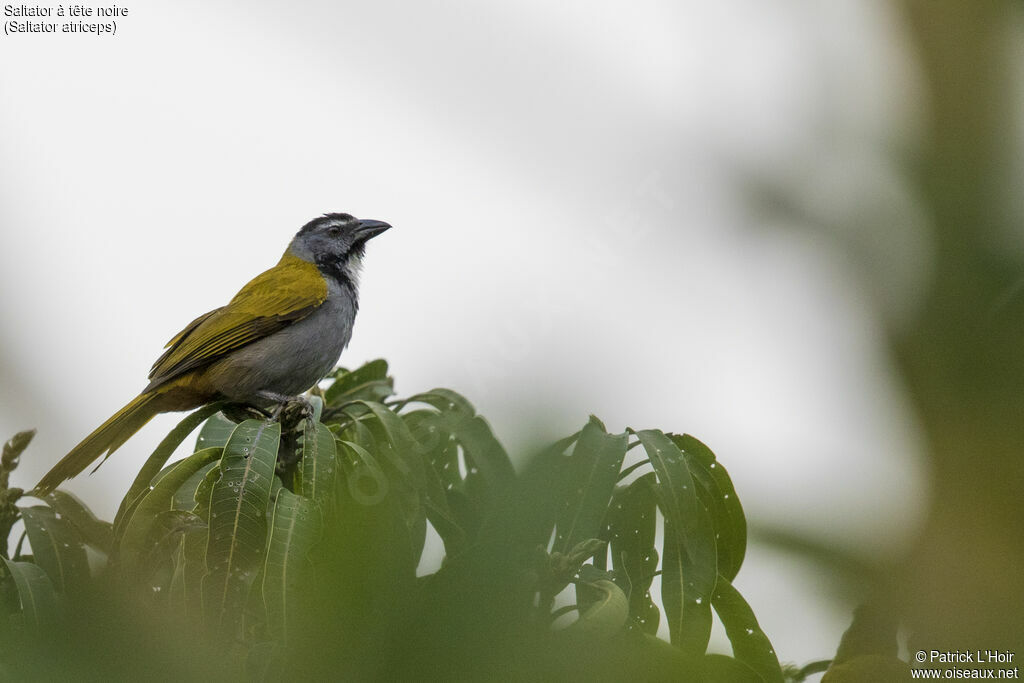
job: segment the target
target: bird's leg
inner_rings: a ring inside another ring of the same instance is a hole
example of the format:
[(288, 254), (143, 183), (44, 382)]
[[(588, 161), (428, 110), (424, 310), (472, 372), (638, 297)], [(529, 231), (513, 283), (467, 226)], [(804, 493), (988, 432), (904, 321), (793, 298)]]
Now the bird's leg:
[(223, 407), (221, 411), (225, 417), (237, 424), (249, 419), (265, 420), (271, 417), (270, 412), (249, 404), (241, 403), (229, 403)]
[(287, 482), (291, 475), (291, 471), (299, 458), (298, 439), (304, 432), (303, 426), (307, 426), (311, 429), (315, 429), (315, 423), (313, 419), (314, 411), (312, 404), (303, 396), (289, 396), (272, 392), (265, 391), (258, 394), (259, 398), (274, 402), (278, 404), (271, 412), (272, 419), (276, 419), (280, 422), (282, 429), (281, 447), (276, 468), (278, 474)]
[(311, 419), (314, 413), (313, 405), (303, 396), (291, 396), (269, 391), (261, 391), (256, 394), (257, 397), (278, 404), (270, 413), (270, 417), (284, 421), (284, 419), (297, 412), (299, 417)]

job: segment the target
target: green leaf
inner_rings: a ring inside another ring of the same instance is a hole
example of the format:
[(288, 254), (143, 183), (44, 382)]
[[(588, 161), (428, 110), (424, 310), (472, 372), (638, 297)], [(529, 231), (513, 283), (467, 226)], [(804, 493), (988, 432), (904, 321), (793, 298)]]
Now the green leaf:
[(783, 676), (779, 662), (771, 643), (760, 627), (753, 612), (741, 595), (725, 577), (719, 576), (713, 597), (713, 606), (721, 621), (732, 646), (734, 656), (753, 670), (766, 683), (783, 683)]
[(362, 506), (372, 506), (382, 501), (386, 496), (390, 488), (389, 482), (377, 460), (367, 449), (356, 442), (337, 440), (339, 455), (346, 455), (342, 459), (342, 465), (345, 475), (346, 486), (349, 497), (356, 503)]
[(267, 613), (271, 633), (285, 642), (291, 629), (290, 625), (301, 619), (302, 612), (298, 609), (301, 589), (309, 581), (312, 568), (308, 553), (318, 541), (322, 532), (321, 510), (314, 501), (294, 494), (283, 487), (278, 493), (275, 501), (263, 571), (262, 594)]
[(4, 444), (0, 458), (0, 488), (6, 488), (9, 480), (9, 475), (13, 470), (17, 468), (21, 454), (27, 447), (37, 432), (34, 428), (17, 433)]
[[(586, 636), (589, 642), (598, 642), (609, 639), (622, 632), (629, 615), (629, 603), (625, 594), (610, 578), (586, 577), (588, 572), (582, 571), (577, 587), (578, 594), (583, 586), (592, 594), (585, 607), (581, 612), (578, 620), (565, 629), (567, 634)], [(584, 570), (591, 565), (586, 565)]]
[(86, 585), (90, 578), (90, 569), (82, 540), (68, 521), (47, 506), (33, 506), (21, 509), (26, 530), (36, 563), (46, 571), (57, 591), (67, 594), (76, 594)]
[(413, 436), (407, 424), (394, 412), (382, 404), (370, 401), (356, 400), (348, 403), (344, 409), (348, 410), (355, 406), (362, 406), (371, 412), (382, 429), (392, 450), (388, 450), (381, 444), (379, 449), (403, 476), (411, 477), (413, 487), (418, 489), (425, 485), (424, 466), (421, 447)]
[(628, 441), (626, 434), (609, 435), (598, 419), (592, 416), (582, 431), (569, 461), (569, 466), (572, 470), (571, 478), (577, 483), (577, 488), (566, 500), (557, 522), (556, 538), (553, 551), (567, 553), (580, 542), (599, 535), (620, 472)]
[(97, 518), (82, 501), (75, 496), (62, 490), (55, 490), (46, 495), (44, 499), (56, 513), (65, 519), (73, 526), (85, 543), (105, 553), (110, 553), (113, 536), (111, 524)]
[(388, 368), (387, 362), (381, 358), (370, 362), (353, 371), (340, 369), (334, 373), (334, 381), (325, 392), (326, 403), (330, 406), (338, 405), (355, 400), (380, 401), (393, 394), (393, 380), (387, 376)]
[(423, 403), (431, 406), (441, 412), (452, 412), (470, 417), (476, 414), (475, 408), (465, 397), (449, 389), (441, 388), (436, 388), (426, 392), (414, 395), (400, 402), (396, 409), (400, 409), (411, 403)]
[(215, 460), (206, 464), (193, 474), (175, 491), (172, 502), (172, 509), (192, 511), (196, 510), (197, 500), (197, 496), (199, 488), (212, 470), (219, 467), (219, 461)]
[(158, 513), (154, 518), (139, 553), (137, 579), (157, 591), (165, 587), (168, 582), (167, 576), (160, 578), (159, 571), (162, 567), (171, 567), (170, 580), (172, 584), (178, 567), (178, 551), (181, 547), (183, 538), (189, 534), (203, 532), (208, 529), (207, 522), (191, 511), (168, 509)]
[(717, 555), (713, 527), (709, 513), (698, 498), (697, 490), (682, 452), (665, 434), (658, 430), (644, 430), (635, 432), (647, 453), (659, 482), (656, 492), (665, 520), (664, 527), (662, 597), (672, 642), (691, 655), (704, 655), (710, 637), (711, 623), (711, 598), (717, 576)]
[(437, 471), (432, 467), (426, 467), (427, 482), (424, 492), (423, 504), (427, 518), (443, 541), (447, 557), (452, 557), (456, 555), (464, 548), (466, 541), (466, 533), (459, 524), (449, 506), (444, 487)]
[(685, 434), (669, 436), (682, 451), (692, 475), (698, 485), (698, 492), (702, 501), (711, 513), (715, 527), (718, 558), (718, 572), (731, 581), (735, 578), (743, 562), (747, 541), (747, 525), (743, 510), (729, 475), (710, 449), (694, 437)]
[(301, 450), (301, 458), (298, 464), (298, 472), (295, 478), (295, 492), (311, 500), (318, 506), (324, 507), (334, 494), (335, 483), (337, 479), (336, 470), (336, 450), (334, 436), (325, 425), (316, 422), (312, 429), (307, 421), (300, 446)]
[(227, 443), (237, 424), (226, 417), (221, 412), (217, 412), (209, 417), (203, 424), (198, 435), (195, 450), (198, 451), (213, 447), (224, 447)]
[(659, 557), (656, 547), (657, 498), (655, 492), (656, 478), (653, 472), (640, 477), (628, 486), (615, 492), (609, 512), (609, 536), (612, 566), (620, 583), (629, 597), (630, 613), (634, 626), (644, 633), (656, 634), (660, 619), (660, 613), (649, 592), (652, 581), (658, 567)]
[(46, 572), (38, 565), (28, 562), (17, 562), (1, 557), (16, 586), (23, 619), (27, 628), (36, 632), (42, 632), (56, 621), (57, 611), (57, 601), (54, 587)]
[(224, 449), (215, 447), (202, 450), (179, 462), (149, 490), (134, 508), (124, 525), (123, 535), (117, 539), (118, 555), (126, 570), (130, 571), (146, 558), (150, 549), (147, 540), (151, 534), (155, 519), (160, 512), (172, 510), (176, 493), (183, 484), (203, 469), (221, 458)]
[(203, 606), (208, 622), (227, 637), (235, 636), (248, 590), (260, 568), (267, 535), (267, 514), (281, 434), (280, 424), (248, 419), (236, 427), (224, 449), (220, 467), (221, 476), (213, 485), (210, 501), (209, 538), (206, 553), (207, 574), (202, 581)]
[(189, 434), (197, 428), (206, 418), (215, 413), (223, 406), (223, 402), (216, 402), (203, 407), (187, 416), (164, 438), (144, 464), (122, 501), (113, 522), (115, 538), (122, 534), (121, 527), (129, 513), (145, 495), (154, 478), (164, 466), (169, 458)]
[(474, 467), (478, 469), (484, 480), (493, 491), (502, 490), (515, 479), (515, 471), (505, 450), (495, 437), (484, 417), (476, 416), (471, 418), (465, 418), (451, 425), (449, 430), (462, 447), (467, 460), (467, 466), (471, 474)]
[(206, 551), (209, 537), (208, 528), (211, 496), (214, 484), (221, 477), (220, 462), (214, 462), (209, 468), (195, 490), (193, 512), (201, 519), (207, 522), (207, 527), (186, 531), (175, 557), (175, 570), (171, 580), (170, 595), (171, 606), (184, 617), (194, 622), (199, 622), (202, 612), (202, 581), (206, 573)]
[(308, 394), (307, 397), (313, 409), (312, 419), (314, 423), (320, 423), (324, 407), (324, 401), (321, 396), (313, 394)]

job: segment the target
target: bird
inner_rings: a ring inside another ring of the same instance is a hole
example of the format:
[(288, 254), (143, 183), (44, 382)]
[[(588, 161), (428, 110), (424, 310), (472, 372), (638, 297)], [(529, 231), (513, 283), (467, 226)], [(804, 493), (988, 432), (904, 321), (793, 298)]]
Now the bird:
[(306, 223), (295, 235), (278, 263), (248, 282), (226, 305), (197, 317), (169, 341), (148, 375), (149, 382), (141, 393), (81, 441), (42, 478), (33, 491), (38, 495), (45, 495), (104, 455), (109, 456), (159, 413), (194, 409), (219, 400), (263, 410), (290, 403), (332, 371), (350, 340), (358, 307), (359, 277), (367, 242), (392, 226), (380, 220), (358, 219), (347, 213), (326, 213)]

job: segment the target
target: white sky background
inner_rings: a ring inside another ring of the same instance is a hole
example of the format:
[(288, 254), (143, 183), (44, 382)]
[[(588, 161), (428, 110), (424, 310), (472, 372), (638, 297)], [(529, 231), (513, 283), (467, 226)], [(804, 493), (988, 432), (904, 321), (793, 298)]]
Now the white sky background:
[[(868, 550), (899, 545), (917, 521), (925, 494), (913, 422), (884, 352), (879, 313), (898, 319), (912, 309), (916, 288), (927, 274), (926, 223), (896, 162), (923, 125), (916, 74), (898, 15), (882, 0), (817, 3), (782, 0), (401, 3), (145, 1), (132, 3), (115, 36), (1, 36), (0, 41), (0, 424), (3, 438), (26, 426), (40, 429), (13, 483), (29, 488), (58, 458), (144, 386), (146, 373), (165, 342), (195, 315), (225, 303), (244, 282), (275, 262), (298, 227), (318, 213), (338, 210), (389, 221), (396, 227), (370, 245), (354, 339), (342, 362), (350, 367), (377, 356), (389, 358), (401, 394), (449, 385), (475, 402), (511, 450), (576, 430), (593, 411), (613, 429), (655, 427), (692, 433), (713, 447), (732, 475), (751, 521), (786, 525), (848, 547)], [(823, 582), (775, 552), (756, 549), (737, 580), (783, 660), (801, 662), (832, 655), (850, 614), (828, 600)], [(140, 463), (179, 416), (162, 416), (126, 445), (99, 473), (69, 485), (108, 518)], [(798, 217), (765, 213), (749, 200), (753, 185), (781, 190), (800, 209)]]

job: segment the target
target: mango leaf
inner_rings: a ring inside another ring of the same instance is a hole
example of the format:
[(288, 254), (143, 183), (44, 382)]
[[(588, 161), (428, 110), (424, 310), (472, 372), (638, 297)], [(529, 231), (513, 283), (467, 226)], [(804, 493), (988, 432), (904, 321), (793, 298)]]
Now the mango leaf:
[(442, 490), (449, 491), (461, 487), (463, 482), (459, 466), (458, 445), (449, 433), (440, 426), (435, 419), (436, 413), (430, 410), (417, 410), (403, 414), (402, 418), (409, 426), (414, 438), (424, 447), (426, 460), (435, 472), (441, 483)]
[(348, 496), (356, 503), (363, 506), (372, 506), (382, 501), (390, 490), (390, 483), (376, 459), (368, 450), (358, 443), (347, 441), (338, 440), (336, 441), (344, 472)]
[(46, 571), (58, 592), (74, 595), (83, 588), (90, 578), (90, 571), (86, 554), (82, 540), (68, 521), (46, 505), (22, 508), (22, 515), (35, 562)]
[(21, 454), (27, 447), (32, 440), (36, 433), (35, 429), (22, 431), (17, 433), (4, 444), (0, 458), (0, 488), (6, 489), (8, 486), (10, 473), (17, 468)]
[(32, 632), (42, 632), (56, 621), (57, 613), (57, 601), (54, 587), (47, 574), (40, 566), (29, 562), (19, 562), (0, 558), (4, 563), (16, 586), (22, 616), (25, 626)]
[(199, 451), (214, 447), (224, 447), (227, 443), (232, 433), (236, 427), (236, 423), (225, 417), (223, 413), (217, 412), (209, 417), (205, 422), (200, 430), (195, 447), (195, 451)]
[(325, 392), (326, 403), (331, 406), (338, 405), (354, 400), (380, 401), (393, 394), (393, 379), (387, 376), (388, 364), (383, 358), (368, 362), (354, 371), (339, 369), (333, 375), (334, 381)]
[(515, 471), (507, 454), (492, 432), (487, 422), (480, 416), (468, 416), (448, 413), (439, 415), (437, 419), (440, 426), (451, 434), (462, 447), (466, 460), (468, 475), (476, 474), (476, 469), (489, 490), (493, 492), (501, 491), (515, 479)]
[(149, 530), (140, 550), (138, 580), (147, 582), (154, 592), (162, 591), (168, 582), (167, 576), (160, 578), (158, 573), (161, 567), (170, 566), (172, 571), (170, 578), (172, 583), (177, 569), (177, 552), (182, 544), (182, 540), (187, 534), (205, 531), (207, 527), (207, 522), (191, 511), (168, 509), (158, 513), (149, 526)]
[(118, 555), (127, 570), (133, 569), (147, 556), (150, 549), (147, 539), (151, 534), (155, 519), (159, 513), (173, 509), (175, 495), (181, 486), (198, 472), (221, 458), (224, 449), (215, 447), (202, 450), (179, 462), (147, 492), (140, 502), (136, 505), (124, 525), (124, 532), (117, 542)]
[(396, 406), (396, 410), (400, 410), (411, 403), (423, 403), (431, 406), (442, 412), (451, 412), (470, 417), (476, 414), (475, 408), (465, 397), (449, 389), (441, 388), (436, 388), (429, 391), (414, 395), (402, 401)]
[(298, 610), (300, 589), (309, 582), (312, 565), (309, 558), (309, 552), (318, 541), (322, 532), (321, 510), (314, 501), (294, 494), (283, 487), (278, 493), (275, 501), (263, 571), (262, 594), (271, 633), (286, 642), (292, 624), (300, 618), (302, 612)]
[(580, 599), (581, 609), (579, 619), (564, 630), (567, 634), (585, 636), (589, 642), (597, 642), (610, 639), (623, 631), (629, 615), (629, 602), (624, 592), (603, 572), (599, 572), (589, 565), (585, 565), (581, 570), (576, 593), (581, 594), (584, 589), (590, 594), (586, 600)]
[(307, 398), (313, 409), (312, 419), (314, 423), (320, 422), (323, 413), (324, 405), (324, 401), (321, 396), (314, 394), (308, 394)]
[(207, 526), (186, 531), (175, 556), (175, 568), (170, 587), (170, 600), (172, 608), (188, 619), (198, 621), (202, 611), (202, 580), (206, 573), (206, 551), (209, 537), (208, 526), (210, 515), (210, 502), (214, 483), (221, 477), (220, 462), (215, 462), (206, 472), (195, 491), (192, 511), (201, 519), (207, 522)]
[(706, 651), (711, 629), (711, 598), (717, 576), (717, 554), (711, 516), (698, 498), (697, 490), (682, 452), (665, 434), (658, 430), (641, 430), (636, 433), (650, 460), (658, 480), (657, 497), (665, 519), (664, 528), (662, 595), (671, 641), (689, 655), (702, 655)]
[(385, 476), (384, 488), (372, 487), (378, 495), (372, 495), (366, 504), (374, 505), (386, 494), (390, 494), (409, 533), (403, 535), (411, 542), (410, 549), (413, 556), (419, 558), (426, 535), (426, 514), (422, 500), (421, 492), (427, 484), (426, 472), (428, 468), (421, 453), (422, 447), (415, 440), (407, 424), (386, 406), (357, 400), (345, 406), (345, 411), (354, 407), (365, 408), (374, 417), (358, 419), (355, 429), (363, 443), (373, 444), (374, 456), (368, 457), (370, 452), (354, 442), (340, 441), (356, 454), (353, 465), (374, 463), (379, 466), (382, 460), (392, 466), (383, 470), (359, 467), (356, 471), (348, 472), (347, 478), (351, 495), (357, 497), (362, 494), (358, 489), (352, 490), (352, 476), (363, 478), (368, 475), (376, 479), (380, 474)]
[(255, 420), (247, 420), (236, 427), (224, 449), (220, 467), (221, 477), (213, 484), (210, 500), (209, 536), (206, 554), (207, 573), (202, 582), (203, 606), (207, 622), (227, 637), (235, 636), (248, 590), (260, 568), (267, 535), (267, 514), (281, 434), (281, 424)]
[(372, 431), (368, 428), (363, 420), (357, 419), (346, 424), (344, 428), (340, 430), (336, 436), (336, 441), (345, 441), (358, 444), (369, 450), (376, 452), (378, 449), (376, 443), (377, 440)]
[(356, 400), (348, 403), (345, 407), (346, 412), (353, 407), (360, 406), (370, 411), (381, 428), (391, 449), (384, 448), (384, 444), (379, 444), (379, 449), (403, 476), (410, 476), (413, 488), (418, 489), (425, 485), (425, 473), (421, 446), (414, 438), (407, 424), (394, 412), (382, 404), (370, 401)]
[(144, 464), (123, 499), (113, 521), (115, 538), (122, 534), (121, 527), (127, 515), (146, 493), (154, 478), (164, 466), (169, 458), (189, 434), (210, 416), (218, 411), (223, 406), (223, 402), (216, 402), (201, 408), (187, 416), (164, 438)]
[(648, 473), (638, 478), (628, 486), (617, 491), (613, 497), (608, 517), (609, 521), (608, 530), (612, 566), (619, 584), (629, 596), (631, 623), (643, 633), (656, 634), (660, 619), (660, 613), (649, 592), (652, 581), (658, 567), (659, 557), (656, 547), (657, 500), (655, 492), (656, 480), (654, 473)]
[(571, 477), (577, 484), (577, 488), (568, 497), (556, 523), (556, 538), (553, 551), (567, 553), (580, 542), (599, 535), (620, 472), (628, 441), (626, 434), (608, 435), (604, 426), (596, 417), (592, 416), (582, 431), (568, 463), (572, 471)]
[(743, 562), (747, 541), (747, 525), (743, 510), (729, 475), (710, 449), (694, 437), (685, 434), (669, 436), (683, 453), (690, 471), (698, 487), (698, 493), (702, 501), (711, 513), (715, 528), (719, 573), (731, 581), (735, 578)]
[(295, 478), (295, 493), (310, 499), (318, 506), (325, 506), (333, 495), (336, 478), (336, 450), (334, 436), (324, 424), (317, 423), (311, 428), (307, 421), (300, 446), (301, 450), (301, 458), (298, 464), (298, 472)]
[(783, 676), (779, 662), (771, 643), (760, 627), (752, 610), (740, 594), (725, 577), (719, 576), (713, 595), (713, 606), (721, 621), (732, 646), (734, 656), (753, 670), (766, 683), (783, 683)]
[[(694, 558), (690, 557), (685, 538), (680, 534), (676, 524), (666, 516), (664, 522), (664, 533), (662, 559), (662, 599), (672, 642), (691, 655), (703, 654), (709, 641), (711, 628), (710, 593), (705, 593), (707, 572), (714, 567), (714, 546), (710, 546), (712, 554)], [(704, 531), (710, 535), (710, 515), (701, 507), (704, 514), (700, 517), (709, 527)]]
[(196, 498), (199, 488), (208, 475), (211, 470), (219, 467), (219, 459), (206, 464), (193, 474), (175, 491), (172, 502), (172, 509), (180, 510), (195, 511), (197, 502)]
[(55, 490), (46, 495), (44, 499), (56, 513), (66, 520), (73, 526), (85, 543), (105, 553), (110, 553), (113, 536), (111, 524), (99, 519), (88, 509), (84, 503), (75, 496), (62, 490)]
[(427, 482), (424, 492), (423, 504), (427, 518), (443, 541), (447, 557), (452, 557), (458, 554), (464, 548), (466, 541), (466, 534), (456, 519), (449, 505), (443, 484), (436, 470), (432, 467), (426, 467)]

